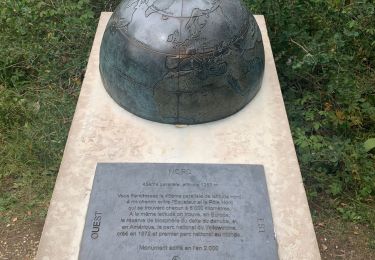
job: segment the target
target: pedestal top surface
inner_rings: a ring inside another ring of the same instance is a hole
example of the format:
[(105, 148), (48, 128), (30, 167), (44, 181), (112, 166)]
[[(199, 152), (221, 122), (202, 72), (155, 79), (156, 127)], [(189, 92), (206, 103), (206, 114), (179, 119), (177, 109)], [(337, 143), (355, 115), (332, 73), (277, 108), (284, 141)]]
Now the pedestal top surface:
[(119, 107), (107, 94), (102, 84), (99, 72), (99, 50), (102, 37), (111, 13), (102, 13), (88, 64), (87, 70), (69, 135), (38, 250), (37, 259), (77, 259), (95, 170), (97, 162), (128, 162), (175, 163), (264, 164), (280, 259), (320, 259), (319, 251), (298, 163), (281, 92), (266, 26), (264, 16), (255, 16), (261, 30), (266, 54), (264, 78), (262, 88), (253, 101), (237, 114), (226, 119), (206, 124), (185, 127), (161, 124), (141, 119)]

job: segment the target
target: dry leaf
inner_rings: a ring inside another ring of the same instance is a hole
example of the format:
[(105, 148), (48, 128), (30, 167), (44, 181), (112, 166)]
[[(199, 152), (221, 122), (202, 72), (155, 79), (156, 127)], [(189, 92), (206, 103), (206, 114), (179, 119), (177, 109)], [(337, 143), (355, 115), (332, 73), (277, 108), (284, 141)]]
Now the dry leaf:
[(338, 110), (336, 110), (336, 114), (335, 112), (337, 118), (341, 121), (344, 121), (345, 119), (345, 115), (342, 111)]

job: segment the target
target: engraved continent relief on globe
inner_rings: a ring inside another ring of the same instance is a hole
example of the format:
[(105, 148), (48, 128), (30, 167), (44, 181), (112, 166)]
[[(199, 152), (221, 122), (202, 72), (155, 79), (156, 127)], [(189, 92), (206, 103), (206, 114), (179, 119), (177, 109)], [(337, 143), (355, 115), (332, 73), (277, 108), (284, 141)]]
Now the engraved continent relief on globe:
[(100, 70), (104, 86), (109, 94), (117, 103), (130, 112), (145, 119), (170, 124), (198, 124), (218, 120), (236, 113), (249, 103), (261, 86), (264, 70), (264, 51), (261, 34), (255, 19), (240, 0), (124, 0), (117, 8), (110, 19), (103, 37), (100, 54)]

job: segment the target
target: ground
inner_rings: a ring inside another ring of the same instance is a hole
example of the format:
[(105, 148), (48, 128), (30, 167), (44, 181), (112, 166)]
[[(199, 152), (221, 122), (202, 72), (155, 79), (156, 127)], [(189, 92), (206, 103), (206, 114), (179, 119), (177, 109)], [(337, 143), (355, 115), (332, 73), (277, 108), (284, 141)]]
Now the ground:
[[(344, 221), (337, 216), (332, 215), (332, 212), (324, 210), (316, 213), (319, 214), (314, 217), (314, 225), (322, 257), (324, 259), (366, 260), (375, 259), (375, 236), (368, 226)], [(37, 249), (43, 226), (43, 219), (23, 220), (19, 220), (15, 216), (6, 223), (0, 222), (0, 232), (2, 235), (0, 239), (0, 260), (25, 260), (34, 259)], [(319, 206), (315, 205), (314, 209)]]
[(44, 221), (40, 219), (36, 221), (25, 221), (14, 218), (8, 223), (0, 222), (0, 260), (25, 260), (34, 259), (36, 254), (44, 222)]
[(322, 259), (334, 259), (357, 260), (366, 260), (375, 259), (375, 254), (374, 239), (370, 236), (374, 236), (367, 226), (343, 221), (337, 218), (326, 217), (317, 219), (318, 221), (314, 226), (316, 232)]

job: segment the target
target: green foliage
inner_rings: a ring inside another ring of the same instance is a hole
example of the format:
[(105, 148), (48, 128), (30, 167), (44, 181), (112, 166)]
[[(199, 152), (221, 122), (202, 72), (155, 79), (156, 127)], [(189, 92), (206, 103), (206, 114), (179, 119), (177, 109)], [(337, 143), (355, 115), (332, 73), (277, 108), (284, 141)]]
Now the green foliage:
[(0, 158), (0, 217), (7, 218), (13, 214), (23, 215), (28, 210), (44, 213), (50, 197), (59, 165), (78, 93), (97, 21), (94, 11), (102, 8), (104, 4), (94, 6), (87, 0), (73, 1), (5, 0), (0, 2)]
[(375, 138), (371, 138), (365, 141), (367, 142), (364, 143), (364, 147), (366, 152), (370, 152), (371, 150), (375, 148)]
[[(265, 14), (284, 97), (297, 151), (306, 185), (311, 197), (323, 193), (340, 198), (349, 193), (357, 201), (372, 201), (375, 190), (375, 157), (372, 151), (375, 132), (375, 8), (373, 1), (363, 0), (359, 1), (321, 0), (245, 1), (253, 12)], [(359, 219), (355, 212), (342, 208), (337, 208), (345, 217), (351, 219)]]

